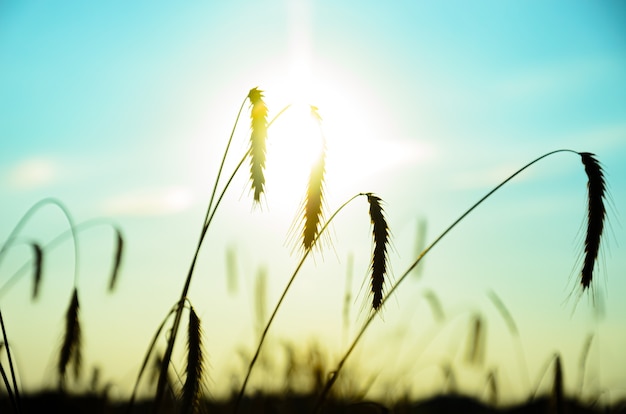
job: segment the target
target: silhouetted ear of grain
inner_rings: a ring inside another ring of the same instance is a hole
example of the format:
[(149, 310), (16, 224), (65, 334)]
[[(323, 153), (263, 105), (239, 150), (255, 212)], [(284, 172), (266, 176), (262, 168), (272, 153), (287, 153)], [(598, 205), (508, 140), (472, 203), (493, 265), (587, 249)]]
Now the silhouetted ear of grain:
[(488, 400), (490, 405), (495, 408), (498, 402), (498, 390), (496, 372), (495, 370), (490, 370), (487, 377), (488, 388), (489, 392), (489, 396)]
[(431, 290), (428, 290), (423, 293), (423, 296), (426, 300), (430, 308), (433, 315), (434, 320), (438, 323), (442, 323), (445, 319), (445, 314), (442, 306), (440, 301), (435, 292)]
[(584, 290), (589, 287), (592, 281), (594, 266), (596, 262), (600, 247), (606, 213), (604, 202), (606, 195), (606, 185), (603, 170), (599, 162), (592, 153), (584, 152), (580, 154), (588, 179), (587, 187), (588, 191), (587, 230), (584, 247), (584, 257), (583, 268), (581, 274), (581, 283)]
[(37, 242), (32, 244), (34, 256), (34, 274), (33, 285), (32, 298), (33, 300), (38, 298), (42, 278), (43, 258), (43, 250)]
[(267, 122), (268, 109), (263, 99), (263, 92), (257, 88), (254, 88), (249, 91), (248, 97), (251, 104), (251, 131), (249, 151), (250, 151), (250, 175), (252, 188), (254, 192), (254, 202), (259, 204), (261, 195), (264, 193), (265, 181), (264, 172), (266, 160), (266, 145), (268, 121)]
[(467, 362), (474, 365), (480, 365), (484, 362), (485, 348), (485, 339), (486, 337), (484, 323), (480, 315), (476, 314), (471, 321), (471, 328), (469, 332), (468, 339), (467, 355), (466, 358)]
[(74, 376), (77, 379), (80, 375), (81, 362), (82, 358), (81, 351), (81, 330), (79, 318), (79, 303), (77, 289), (75, 288), (73, 292), (72, 298), (66, 314), (65, 330), (58, 363), (59, 384), (62, 390), (65, 385), (66, 374), (68, 366), (72, 365)]
[(387, 262), (388, 258), (387, 253), (387, 249), (389, 242), (389, 229), (382, 206), (382, 199), (370, 193), (367, 196), (369, 204), (369, 212), (370, 218), (373, 228), (372, 232), (374, 241), (374, 248), (371, 265), (371, 292), (373, 296), (372, 306), (375, 311), (379, 309), (382, 303), (384, 282), (387, 271)]
[(114, 258), (112, 271), (109, 284), (109, 291), (113, 291), (115, 288), (119, 273), (119, 270), (121, 265), (122, 255), (124, 247), (124, 240), (120, 229), (115, 228), (116, 236), (116, 246), (114, 254)]
[(319, 233), (323, 216), (324, 188), (325, 162), (325, 147), (320, 152), (319, 157), (311, 169), (307, 189), (304, 211), (304, 223), (302, 235), (302, 242), (305, 250), (310, 249)]
[(306, 193), (293, 227), (297, 233), (300, 228), (302, 229), (298, 236), (296, 244), (300, 244), (305, 252), (312, 248), (315, 242), (319, 249), (320, 243), (316, 240), (322, 228), (322, 222), (324, 215), (324, 195), (326, 159), (326, 145), (324, 136), (321, 127), (321, 117), (318, 112), (317, 107), (310, 106), (311, 112), (311, 116), (317, 123), (319, 127), (321, 136), (321, 146), (318, 156), (310, 170)]
[(202, 333), (200, 321), (192, 306), (189, 313), (188, 334), (188, 351), (187, 358), (186, 379), (183, 387), (182, 406), (182, 413), (188, 414), (192, 414), (198, 411), (202, 387), (202, 378), (204, 370), (204, 357), (202, 347)]

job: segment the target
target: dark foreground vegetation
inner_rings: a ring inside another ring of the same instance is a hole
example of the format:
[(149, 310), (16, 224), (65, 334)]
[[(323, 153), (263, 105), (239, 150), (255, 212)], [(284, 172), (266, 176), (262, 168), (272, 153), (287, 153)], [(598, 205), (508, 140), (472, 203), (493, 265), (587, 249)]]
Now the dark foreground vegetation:
[[(473, 398), (461, 395), (441, 395), (422, 400), (398, 402), (391, 406), (386, 406), (370, 401), (352, 402), (354, 401), (329, 399), (322, 409), (322, 413), (339, 414), (374, 414), (378, 413), (421, 414), (460, 413), (478, 414), (487, 413), (556, 413), (580, 414), (587, 413), (626, 413), (626, 401), (620, 401), (609, 407), (600, 404), (579, 402), (573, 399), (556, 400), (553, 396), (539, 397), (523, 404), (493, 407)], [(75, 395), (62, 394), (55, 391), (48, 391), (22, 397), (22, 410), (24, 414), (37, 413), (57, 413), (80, 414), (84, 413), (105, 414), (124, 414), (129, 412), (127, 403), (112, 401), (105, 397), (93, 394)], [(260, 395), (249, 398), (244, 398), (239, 409), (241, 413), (310, 413), (315, 404), (315, 396), (305, 395), (297, 396)], [(233, 413), (234, 401), (215, 401), (203, 400), (198, 411), (202, 413)], [(130, 412), (137, 414), (151, 413), (153, 409), (152, 400), (137, 401)], [(7, 397), (0, 399), (0, 413), (11, 412), (10, 402)], [(174, 402), (170, 400), (165, 405), (164, 413), (177, 412)]]

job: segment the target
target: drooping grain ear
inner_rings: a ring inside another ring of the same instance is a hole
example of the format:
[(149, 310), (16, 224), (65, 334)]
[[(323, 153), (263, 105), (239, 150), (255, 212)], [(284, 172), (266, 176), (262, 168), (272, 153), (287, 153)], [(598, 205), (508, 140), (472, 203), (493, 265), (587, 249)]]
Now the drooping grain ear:
[(378, 310), (382, 304), (384, 283), (388, 270), (388, 246), (390, 242), (390, 234), (389, 229), (382, 205), (382, 200), (377, 196), (370, 193), (366, 194), (369, 205), (369, 213), (372, 226), (372, 230), (374, 246), (371, 264), (371, 293), (373, 297), (372, 304), (374, 311)]
[(512, 315), (500, 297), (493, 291), (488, 291), (487, 295), (505, 322), (510, 333), (515, 337), (519, 337), (519, 331), (516, 323)]
[(193, 307), (191, 307), (189, 313), (188, 333), (186, 379), (183, 387), (182, 404), (182, 413), (189, 414), (194, 414), (198, 412), (202, 388), (202, 379), (204, 371), (204, 353), (202, 347), (202, 334), (201, 323)]
[(109, 286), (108, 288), (111, 293), (114, 290), (117, 282), (122, 259), (122, 257), (124, 246), (124, 241), (122, 233), (119, 228), (115, 228), (116, 238), (114, 257), (113, 265), (111, 275), (109, 281)]
[(36, 243), (32, 243), (34, 258), (33, 288), (32, 295), (32, 300), (37, 299), (39, 294), (42, 277), (43, 261), (43, 250), (40, 244)]
[(438, 323), (442, 323), (445, 319), (445, 314), (443, 308), (439, 299), (435, 292), (432, 290), (427, 290), (422, 295), (426, 300), (430, 308), (433, 315), (434, 320)]
[(493, 369), (488, 372), (487, 379), (486, 378), (489, 395), (488, 400), (491, 407), (495, 407), (498, 402), (498, 394), (497, 375), (496, 371), (497, 370)]
[(603, 170), (599, 162), (592, 153), (582, 152), (580, 154), (588, 180), (587, 186), (588, 194), (587, 217), (587, 230), (584, 245), (584, 254), (583, 267), (581, 273), (581, 283), (583, 290), (587, 289), (593, 281), (593, 272), (598, 256), (606, 215), (606, 211), (604, 203), (607, 191)]
[(469, 364), (476, 365), (481, 365), (484, 361), (486, 342), (485, 326), (483, 319), (479, 314), (475, 314), (472, 318), (468, 338), (468, 342), (466, 360)]
[(311, 169), (307, 188), (306, 199), (304, 209), (304, 223), (302, 235), (303, 246), (305, 250), (310, 249), (318, 235), (322, 225), (324, 200), (325, 153), (325, 148), (320, 151), (319, 157)]
[(72, 298), (66, 314), (65, 323), (65, 329), (62, 346), (60, 351), (57, 369), (59, 377), (59, 385), (60, 389), (64, 390), (67, 373), (67, 369), (70, 364), (72, 365), (74, 377), (78, 379), (80, 375), (81, 364), (82, 360), (81, 345), (81, 329), (79, 317), (79, 303), (77, 289), (74, 288)]
[(310, 106), (311, 112), (311, 116), (316, 122), (320, 130), (321, 140), (321, 146), (314, 163), (311, 167), (305, 197), (294, 225), (297, 233), (300, 228), (302, 229), (297, 236), (297, 244), (301, 244), (302, 249), (306, 252), (313, 247), (314, 243), (320, 248), (319, 241), (315, 242), (321, 230), (324, 217), (324, 210), (326, 159), (326, 144), (324, 135), (322, 131), (321, 124), (322, 120), (317, 107)]
[(261, 196), (264, 192), (265, 186), (265, 178), (264, 174), (266, 159), (266, 146), (268, 123), (267, 119), (268, 113), (268, 109), (263, 99), (263, 92), (257, 88), (254, 88), (249, 91), (248, 97), (251, 105), (251, 132), (249, 149), (250, 157), (250, 174), (251, 186), (254, 193), (254, 201), (256, 204), (260, 203)]

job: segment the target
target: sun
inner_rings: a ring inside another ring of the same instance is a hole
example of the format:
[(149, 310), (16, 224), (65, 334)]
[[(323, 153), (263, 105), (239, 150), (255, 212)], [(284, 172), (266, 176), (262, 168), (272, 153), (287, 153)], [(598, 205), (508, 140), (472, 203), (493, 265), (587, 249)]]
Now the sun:
[[(365, 80), (358, 78), (358, 74), (319, 58), (313, 51), (311, 39), (310, 11), (304, 2), (295, 2), (290, 11), (290, 49), (286, 59), (277, 61), (273, 72), (278, 75), (263, 86), (270, 111), (269, 120), (280, 113), (268, 129), (266, 173), (266, 203), (273, 209), (292, 211), (299, 208), (303, 200), (311, 168), (319, 159), (321, 151), (325, 151), (325, 177), (327, 194), (332, 196), (331, 191), (338, 190), (339, 197), (351, 196), (357, 187), (360, 192), (371, 177), (381, 177), (384, 170), (394, 167), (410, 158), (415, 159), (420, 149), (415, 146), (407, 146), (407, 140), (394, 130), (394, 122)], [(312, 117), (312, 107), (316, 108), (316, 114)]]

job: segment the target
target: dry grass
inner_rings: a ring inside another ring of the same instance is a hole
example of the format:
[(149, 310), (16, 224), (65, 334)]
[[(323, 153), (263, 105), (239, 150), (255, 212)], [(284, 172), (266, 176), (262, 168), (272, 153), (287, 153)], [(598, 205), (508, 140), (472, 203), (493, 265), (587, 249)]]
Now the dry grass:
[(200, 399), (202, 390), (202, 381), (204, 370), (204, 357), (203, 352), (201, 323), (193, 307), (191, 307), (189, 312), (188, 333), (187, 359), (186, 378), (183, 388), (182, 401), (182, 413), (191, 414), (198, 412)]
[(65, 329), (62, 346), (60, 351), (57, 369), (59, 377), (59, 388), (64, 390), (68, 366), (71, 365), (75, 379), (79, 379), (82, 359), (81, 348), (81, 329), (79, 317), (79, 303), (77, 289), (75, 288), (73, 292), (71, 301), (66, 313), (65, 324)]
[(250, 176), (252, 189), (254, 193), (254, 199), (255, 203), (260, 203), (261, 196), (264, 192), (265, 184), (265, 178), (264, 174), (266, 159), (266, 146), (268, 122), (267, 119), (268, 113), (268, 109), (263, 99), (263, 92), (257, 88), (254, 88), (249, 91), (248, 97), (251, 104), (251, 132), (249, 149), (250, 157)]
[(388, 271), (388, 246), (390, 242), (390, 234), (389, 229), (382, 206), (382, 200), (378, 197), (368, 192), (367, 197), (370, 206), (369, 212), (371, 223), (373, 227), (372, 231), (374, 242), (374, 246), (371, 264), (371, 282), (372, 308), (376, 311), (380, 308), (383, 298), (383, 290), (385, 281), (385, 277)]
[(606, 215), (606, 210), (604, 204), (607, 191), (603, 170), (599, 162), (593, 153), (583, 152), (578, 154), (580, 154), (588, 179), (587, 187), (588, 191), (587, 225), (587, 229), (584, 247), (584, 259), (583, 268), (581, 274), (581, 284), (584, 290), (590, 286), (593, 278), (593, 272), (599, 251)]

